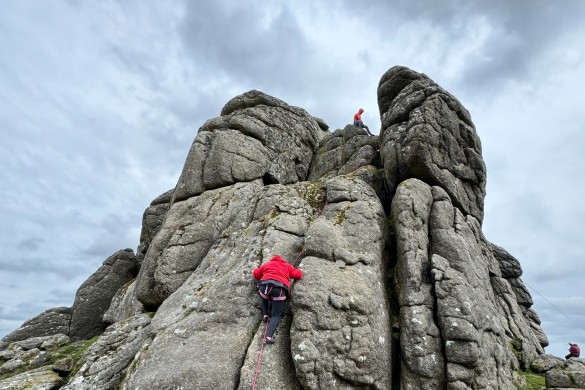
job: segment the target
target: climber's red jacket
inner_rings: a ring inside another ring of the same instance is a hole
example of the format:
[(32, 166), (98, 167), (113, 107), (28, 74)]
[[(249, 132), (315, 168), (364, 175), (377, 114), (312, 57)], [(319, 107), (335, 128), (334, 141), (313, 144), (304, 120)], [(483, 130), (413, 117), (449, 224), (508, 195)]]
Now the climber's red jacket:
[(359, 120), (361, 120), (361, 113), (364, 112), (360, 109), (354, 116), (354, 124)]
[(295, 279), (300, 279), (302, 276), (302, 270), (296, 269), (283, 258), (276, 254), (270, 261), (253, 270), (253, 277), (257, 280), (261, 281), (268, 280), (274, 280), (284, 284), (288, 288), (290, 288), (290, 278)]

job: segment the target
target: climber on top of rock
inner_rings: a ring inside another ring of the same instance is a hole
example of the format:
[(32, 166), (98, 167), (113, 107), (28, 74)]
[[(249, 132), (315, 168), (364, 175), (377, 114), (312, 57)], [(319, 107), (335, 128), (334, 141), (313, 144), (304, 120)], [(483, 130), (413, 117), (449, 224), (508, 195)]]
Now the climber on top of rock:
[(569, 354), (564, 357), (567, 359), (574, 357), (578, 358), (580, 355), (580, 350), (579, 346), (575, 343), (571, 342), (569, 342)]
[[(289, 295), (290, 283), (290, 279), (300, 279), (303, 275), (302, 270), (296, 269), (283, 258), (277, 254), (270, 259), (270, 261), (253, 270), (253, 277), (260, 282), (258, 288), (262, 307), (263, 321), (269, 321), (266, 333), (265, 342), (269, 344), (273, 344), (273, 335), (280, 321), (282, 314), (285, 301)], [(269, 303), (271, 303), (271, 311), (269, 320)]]
[(359, 108), (358, 112), (354, 115), (354, 119), (353, 124), (359, 128), (364, 128), (367, 132), (369, 136), (372, 136), (371, 132), (370, 132), (368, 127), (364, 124), (361, 118), (361, 114), (365, 111), (364, 110), (363, 108)]

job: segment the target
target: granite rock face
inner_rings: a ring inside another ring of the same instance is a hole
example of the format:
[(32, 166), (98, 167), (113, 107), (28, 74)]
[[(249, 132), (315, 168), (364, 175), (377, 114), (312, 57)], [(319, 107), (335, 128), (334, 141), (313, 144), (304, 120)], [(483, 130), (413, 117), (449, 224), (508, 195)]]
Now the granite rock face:
[[(543, 354), (548, 341), (522, 277), (521, 261), (485, 238), (481, 228), (486, 177), (480, 141), (468, 111), (451, 95), (426, 76), (403, 67), (393, 67), (382, 76), (378, 91), (382, 126), (379, 136), (370, 137), (351, 124), (330, 133), (326, 123), (303, 110), (255, 90), (229, 100), (219, 115), (200, 126), (175, 189), (158, 196), (145, 211), (137, 256), (130, 250), (118, 252), (81, 286), (72, 309), (45, 312), (3, 339), (0, 363), (16, 360), (15, 340), (36, 349), (39, 336), (62, 333), (74, 340), (101, 335), (82, 356), (54, 363), (53, 372), (71, 372), (64, 389), (250, 389), (254, 384), (265, 389), (512, 389), (520, 381), (519, 372), (531, 368), (552, 384), (580, 386), (581, 363), (560, 361)], [(305, 273), (294, 285), (273, 345), (263, 345), (264, 330), (252, 270), (278, 253)], [(18, 353), (35, 354), (21, 346)], [(10, 380), (20, 377), (18, 366)]]
[(103, 332), (107, 324), (103, 321), (103, 317), (110, 306), (111, 302), (117, 291), (136, 276), (137, 264), (134, 252), (130, 249), (118, 251), (105, 260), (102, 266), (81, 285), (76, 294), (75, 300), (72, 308), (71, 323), (69, 334), (72, 340), (79, 340), (88, 339)]
[(483, 219), (483, 209), (486, 181), (486, 168), (481, 155), (481, 143), (468, 112), (455, 97), (444, 90), (425, 75), (403, 67), (394, 67), (387, 71), (381, 78), (378, 89), (378, 97), (382, 126), (381, 133), (380, 150), (386, 174), (387, 183), (392, 191), (404, 179), (416, 177), (432, 185), (441, 186), (450, 196), (453, 203), (465, 213), (473, 215), (480, 223)]

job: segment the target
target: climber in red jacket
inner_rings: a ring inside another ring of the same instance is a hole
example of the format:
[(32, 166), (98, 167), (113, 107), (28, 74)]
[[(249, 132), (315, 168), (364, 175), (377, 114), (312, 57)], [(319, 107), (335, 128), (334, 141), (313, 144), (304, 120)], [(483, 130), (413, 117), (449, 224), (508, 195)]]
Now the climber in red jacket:
[(365, 111), (364, 110), (363, 108), (359, 108), (358, 112), (354, 115), (354, 126), (356, 126), (359, 128), (364, 128), (367, 132), (369, 136), (373, 136), (372, 135), (369, 130), (369, 129), (363, 122), (361, 118), (361, 114)]
[(268, 262), (253, 270), (253, 276), (256, 280), (260, 281), (258, 290), (260, 297), (262, 307), (263, 321), (269, 320), (268, 311), (269, 301), (272, 305), (270, 319), (266, 333), (265, 343), (273, 344), (273, 335), (280, 321), (285, 301), (289, 295), (290, 283), (290, 278), (299, 280), (302, 276), (302, 270), (296, 269), (283, 258), (279, 255), (275, 255)]
[(569, 354), (564, 358), (568, 359), (572, 357), (574, 357), (578, 358), (580, 355), (580, 349), (578, 345), (572, 342), (569, 342)]

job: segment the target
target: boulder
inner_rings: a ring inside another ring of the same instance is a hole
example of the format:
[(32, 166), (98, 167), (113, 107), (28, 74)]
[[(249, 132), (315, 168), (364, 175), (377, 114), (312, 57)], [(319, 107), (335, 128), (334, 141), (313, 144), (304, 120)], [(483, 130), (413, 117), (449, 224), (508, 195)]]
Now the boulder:
[(54, 390), (59, 389), (64, 380), (48, 366), (46, 366), (21, 373), (0, 381), (0, 390)]
[(136, 276), (137, 268), (136, 258), (132, 249), (125, 249), (117, 252), (106, 259), (101, 267), (84, 282), (77, 291), (71, 314), (71, 323), (69, 335), (73, 341), (88, 339), (101, 334), (107, 325), (103, 320), (104, 315), (110, 306), (112, 299), (118, 290)]
[(238, 96), (229, 101), (221, 111), (221, 116), (208, 121), (200, 128), (191, 148), (175, 190), (174, 197), (175, 201), (182, 200), (198, 195), (207, 190), (232, 185), (237, 182), (247, 182), (262, 178), (267, 184), (286, 184), (306, 180), (315, 147), (321, 138), (326, 134), (317, 121), (303, 109), (291, 106), (276, 98), (254, 90)]
[(2, 340), (5, 349), (11, 342), (29, 339), (35, 337), (40, 337), (61, 334), (69, 335), (71, 316), (71, 308), (63, 307), (59, 307), (50, 309), (31, 319), (22, 324), (19, 328), (6, 336)]

